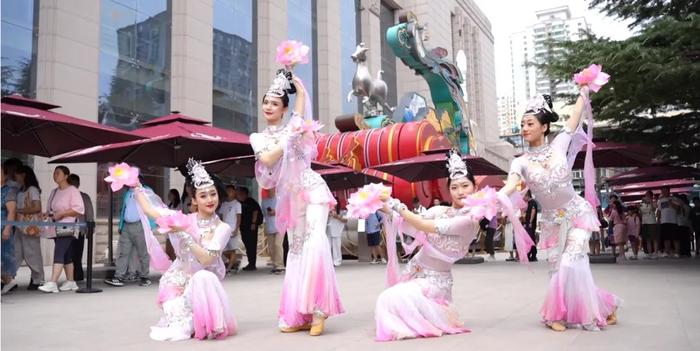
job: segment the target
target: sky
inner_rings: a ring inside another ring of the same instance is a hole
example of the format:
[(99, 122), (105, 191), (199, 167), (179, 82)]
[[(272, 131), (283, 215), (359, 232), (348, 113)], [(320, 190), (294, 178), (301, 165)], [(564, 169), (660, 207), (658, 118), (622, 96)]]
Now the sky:
[(607, 17), (596, 9), (588, 10), (589, 1), (583, 0), (474, 0), (481, 10), (488, 18), (491, 23), (491, 29), (494, 37), (497, 89), (498, 96), (511, 95), (511, 69), (509, 39), (510, 34), (521, 31), (536, 22), (535, 11), (568, 5), (573, 18), (583, 16), (596, 34), (603, 35), (619, 40), (627, 38), (633, 34), (627, 27), (628, 22), (612, 17)]

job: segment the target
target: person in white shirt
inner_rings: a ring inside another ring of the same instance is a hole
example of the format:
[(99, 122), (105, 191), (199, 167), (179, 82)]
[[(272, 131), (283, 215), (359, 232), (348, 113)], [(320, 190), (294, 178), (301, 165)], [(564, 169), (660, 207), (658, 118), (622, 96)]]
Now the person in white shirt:
[(275, 224), (276, 216), (275, 208), (276, 208), (275, 188), (272, 188), (267, 190), (261, 203), (262, 210), (264, 215), (264, 227), (270, 255), (270, 260), (272, 267), (271, 273), (278, 275), (285, 272), (285, 263), (283, 259), (283, 241), (286, 233), (279, 233)]
[(691, 257), (691, 245), (692, 227), (690, 215), (691, 210), (688, 198), (686, 194), (681, 194), (674, 197), (679, 202), (679, 208), (677, 220), (678, 230), (679, 249), (678, 254), (684, 257)]
[(327, 234), (329, 239), (334, 266), (340, 266), (342, 262), (342, 235), (347, 222), (346, 211), (344, 210), (340, 211), (340, 206), (336, 204), (336, 208), (331, 210), (329, 214), (327, 229)]
[(664, 243), (664, 252), (660, 257), (664, 257), (672, 255), (675, 257), (679, 257), (679, 248), (680, 244), (678, 234), (678, 214), (680, 207), (679, 201), (677, 199), (670, 197), (670, 189), (667, 187), (661, 189), (661, 195), (657, 201), (657, 217), (660, 228), (661, 238)]
[(653, 194), (651, 190), (646, 192), (639, 209), (640, 210), (642, 221), (641, 235), (645, 242), (647, 251), (647, 255), (646, 258), (651, 259), (656, 259), (658, 254), (659, 240), (659, 230), (656, 218), (656, 205), (653, 200)]
[(416, 214), (421, 214), (426, 211), (426, 208), (421, 204), (419, 199), (416, 197), (414, 197), (413, 200), (413, 208), (412, 212)]
[(232, 185), (227, 185), (226, 188), (228, 199), (222, 203), (219, 211), (219, 215), (223, 222), (229, 225), (231, 229), (231, 235), (227, 244), (223, 252), (223, 256), (227, 259), (226, 268), (227, 272), (231, 271), (232, 272), (237, 273), (240, 267), (240, 262), (236, 254), (241, 250), (242, 242), (239, 229), (241, 219), (242, 207), (236, 198), (236, 188)]

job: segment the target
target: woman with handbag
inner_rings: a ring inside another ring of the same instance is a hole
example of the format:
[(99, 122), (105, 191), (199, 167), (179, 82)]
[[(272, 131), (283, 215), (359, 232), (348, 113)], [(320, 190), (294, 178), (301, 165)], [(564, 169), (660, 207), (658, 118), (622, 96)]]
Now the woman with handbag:
[[(77, 227), (73, 225), (48, 227), (47, 232), (49, 238), (53, 238), (55, 242), (52, 274), (49, 280), (38, 289), (48, 293), (56, 293), (60, 291), (77, 290), (78, 286), (74, 279), (74, 275), (72, 259), (72, 244), (77, 232)], [(47, 219), (51, 221), (72, 224), (77, 222), (77, 216), (84, 214), (84, 206), (81, 194), (78, 189), (68, 183), (69, 169), (64, 166), (57, 166), (54, 171), (53, 178), (57, 186), (50, 195), (47, 204)], [(57, 284), (61, 271), (65, 271), (66, 281), (59, 288)]]
[[(31, 279), (27, 290), (37, 290), (44, 280), (44, 273), (40, 242), (40, 228), (36, 225), (29, 225), (25, 226), (19, 226), (15, 240), (15, 245), (16, 261), (18, 265), (24, 260), (31, 271)], [(17, 207), (18, 217), (20, 221), (32, 222), (41, 221), (41, 191), (36, 176), (31, 167), (24, 165), (17, 170), (17, 179), (21, 187), (17, 197)]]

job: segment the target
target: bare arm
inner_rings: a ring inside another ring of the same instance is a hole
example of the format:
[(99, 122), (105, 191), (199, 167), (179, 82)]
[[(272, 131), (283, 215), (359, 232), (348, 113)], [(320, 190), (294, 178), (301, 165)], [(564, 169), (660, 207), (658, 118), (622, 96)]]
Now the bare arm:
[[(192, 237), (189, 233), (182, 231), (178, 231), (176, 234), (185, 244), (200, 264), (205, 265), (205, 266), (213, 263), (221, 256), (221, 250), (211, 250), (194, 241)], [(216, 240), (221, 239), (222, 236), (226, 234), (226, 241), (229, 238), (231, 227), (220, 221), (214, 232), (214, 237), (209, 240)], [(222, 233), (220, 232), (225, 230), (229, 233)]]
[(236, 227), (233, 232), (234, 233), (235, 233), (239, 232), (240, 228), (241, 218), (241, 214), (236, 214), (237, 221), (236, 226)]
[(143, 190), (138, 190), (141, 186), (140, 184), (133, 189), (134, 193), (134, 197), (141, 208), (146, 215), (153, 219), (157, 219), (163, 215), (157, 211), (150, 203), (143, 192)]
[[(15, 221), (16, 219), (16, 201), (8, 201), (6, 204), (7, 216), (6, 221)], [(13, 225), (5, 225), (5, 226), (2, 232), (2, 240), (6, 240), (10, 239), (11, 232), (13, 227)]]
[(292, 80), (294, 85), (296, 89), (296, 98), (295, 103), (294, 112), (300, 116), (304, 116), (305, 100), (305, 95), (306, 93), (300, 80), (297, 76), (294, 76)]
[(212, 255), (210, 251), (204, 248), (200, 244), (196, 244), (196, 243), (190, 246), (190, 250), (193, 254), (199, 263), (203, 265), (208, 265), (214, 262), (218, 258), (216, 255)]
[(66, 217), (77, 217), (81, 215), (83, 215), (82, 214), (72, 209), (68, 209), (64, 211), (59, 211), (54, 214), (54, 219), (56, 220), (60, 220)]
[[(402, 207), (396, 212), (403, 217), (406, 222), (418, 230), (428, 233), (435, 233), (435, 220), (425, 219), (420, 215), (416, 214), (404, 207)], [(391, 213), (392, 209), (391, 211), (386, 204), (383, 211), (386, 213)]]
[(512, 193), (516, 191), (518, 183), (519, 183), (521, 179), (519, 175), (514, 173), (510, 173), (507, 178), (506, 183), (502, 189), (498, 192), (505, 194), (506, 196), (510, 196)]
[(588, 98), (589, 91), (587, 86), (580, 87), (580, 94), (575, 104), (573, 112), (570, 118), (566, 122), (566, 128), (570, 131), (574, 131), (577, 129), (580, 122), (582, 113), (584, 109), (584, 96)]
[(275, 145), (275, 146), (266, 151), (261, 151), (263, 152), (258, 153), (258, 158), (265, 166), (270, 167), (277, 163), (279, 159), (283, 156), (283, 149), (279, 145)]

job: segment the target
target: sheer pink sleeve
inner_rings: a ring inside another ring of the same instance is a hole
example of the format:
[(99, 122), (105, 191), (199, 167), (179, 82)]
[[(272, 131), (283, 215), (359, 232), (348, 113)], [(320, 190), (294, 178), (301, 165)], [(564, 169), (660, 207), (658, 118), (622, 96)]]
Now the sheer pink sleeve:
[(549, 145), (555, 150), (566, 155), (568, 151), (572, 138), (572, 134), (566, 131), (567, 130), (562, 130), (553, 140)]

